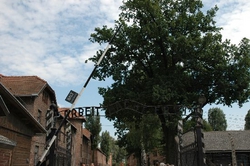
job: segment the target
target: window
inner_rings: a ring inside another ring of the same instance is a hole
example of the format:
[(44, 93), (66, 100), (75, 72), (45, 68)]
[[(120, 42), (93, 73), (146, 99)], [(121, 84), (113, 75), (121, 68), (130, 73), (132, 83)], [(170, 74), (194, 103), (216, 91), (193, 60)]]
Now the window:
[(42, 99), (44, 103), (48, 104), (48, 100), (49, 96), (47, 92), (45, 91), (43, 91), (43, 94)]
[(42, 112), (39, 108), (38, 111), (37, 120), (40, 124), (41, 122), (41, 118)]

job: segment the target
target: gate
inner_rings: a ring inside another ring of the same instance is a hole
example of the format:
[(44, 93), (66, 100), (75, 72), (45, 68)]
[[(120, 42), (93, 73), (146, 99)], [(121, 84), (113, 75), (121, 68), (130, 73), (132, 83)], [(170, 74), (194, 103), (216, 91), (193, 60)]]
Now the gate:
[(179, 166), (206, 166), (205, 153), (204, 135), (202, 129), (203, 125), (203, 121), (202, 117), (203, 111), (201, 105), (194, 109), (196, 110), (189, 115), (184, 119), (186, 120), (191, 116), (195, 115), (196, 121), (196, 125), (194, 128), (183, 134), (183, 120), (178, 121), (178, 128), (179, 148), (179, 163), (178, 161)]
[(188, 132), (183, 135), (185, 136), (181, 137), (187, 141), (182, 142), (182, 144), (180, 144), (180, 166), (198, 166), (198, 153), (197, 148), (198, 150), (197, 142), (195, 138), (196, 138), (196, 135), (195, 130), (192, 130)]

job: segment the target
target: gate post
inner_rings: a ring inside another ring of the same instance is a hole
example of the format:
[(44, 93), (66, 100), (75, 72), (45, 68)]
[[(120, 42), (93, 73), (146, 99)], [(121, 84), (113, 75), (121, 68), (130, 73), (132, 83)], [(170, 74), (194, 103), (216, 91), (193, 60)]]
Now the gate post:
[(203, 110), (202, 108), (205, 102), (206, 102), (206, 98), (204, 96), (200, 96), (198, 100), (199, 105), (197, 109), (197, 117), (198, 115), (197, 119), (196, 132), (197, 145), (198, 151), (197, 150), (198, 156), (198, 166), (206, 166), (205, 155), (205, 146), (204, 141), (203, 124)]
[(179, 143), (178, 148), (178, 166), (181, 166), (182, 165), (181, 156), (181, 152), (183, 145), (183, 141), (182, 137), (183, 133), (183, 120), (180, 120), (179, 119), (177, 128), (178, 132), (177, 130), (179, 142), (178, 145)]
[(196, 135), (197, 139), (198, 155), (198, 164), (199, 166), (203, 166), (207, 165), (205, 163), (205, 151), (204, 146), (205, 148), (204, 143), (204, 136), (201, 126), (196, 126)]

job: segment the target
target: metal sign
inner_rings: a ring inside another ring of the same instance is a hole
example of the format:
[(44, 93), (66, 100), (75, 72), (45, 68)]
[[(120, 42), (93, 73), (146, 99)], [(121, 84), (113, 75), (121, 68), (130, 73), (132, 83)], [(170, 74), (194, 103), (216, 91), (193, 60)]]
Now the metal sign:
[[(93, 106), (91, 107), (80, 107), (74, 108), (71, 110), (70, 117), (72, 118), (84, 116), (99, 116), (99, 111), (103, 108), (101, 107)], [(64, 115), (65, 117), (68, 110), (65, 110), (64, 113)]]
[(65, 100), (70, 103), (73, 104), (78, 95), (78, 93), (73, 91), (72, 89), (67, 96)]

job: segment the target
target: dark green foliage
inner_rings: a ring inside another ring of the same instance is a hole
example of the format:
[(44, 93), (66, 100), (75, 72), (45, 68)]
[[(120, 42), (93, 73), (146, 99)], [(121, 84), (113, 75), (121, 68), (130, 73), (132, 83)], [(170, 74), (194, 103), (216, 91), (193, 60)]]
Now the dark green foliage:
[(227, 123), (225, 115), (221, 109), (219, 108), (212, 108), (208, 110), (208, 121), (211, 126), (214, 132), (215, 131), (225, 131), (227, 127)]
[[(193, 118), (189, 120), (187, 120), (184, 124), (184, 128), (183, 126), (184, 133), (194, 129), (197, 123), (197, 121)], [(211, 125), (204, 119), (203, 120), (203, 130), (206, 131), (211, 131), (213, 130)]]
[(244, 129), (246, 130), (250, 130), (250, 109), (245, 117), (245, 124)]
[(111, 137), (108, 131), (103, 131), (105, 132), (102, 132), (101, 136), (101, 140), (100, 145), (101, 149), (104, 153), (106, 156), (106, 162), (107, 164), (111, 151)]
[[(132, 122), (128, 122), (126, 123), (126, 127), (129, 132), (122, 133), (125, 135), (119, 137), (117, 142), (119, 146), (124, 147), (125, 147), (126, 150), (128, 154), (132, 154), (133, 152), (136, 157), (140, 158), (142, 148), (147, 153), (157, 148), (161, 148), (163, 136), (161, 130), (160, 123), (157, 116), (149, 114), (145, 114), (137, 121)], [(119, 129), (125, 129), (118, 125), (120, 124), (115, 124), (115, 126)]]
[(89, 130), (91, 133), (91, 147), (92, 149), (96, 149), (98, 145), (100, 142), (100, 134), (102, 127), (101, 129), (100, 116), (93, 116), (91, 115), (86, 117), (85, 128)]
[[(128, 140), (126, 132), (130, 131), (129, 124), (140, 121), (143, 115), (156, 113), (161, 123), (161, 128), (163, 132), (163, 138), (166, 145), (166, 157), (169, 163), (176, 164), (177, 159), (173, 149), (175, 149), (174, 138), (176, 134), (176, 125), (177, 121), (180, 117), (181, 111), (176, 105), (180, 105), (191, 106), (202, 93), (207, 99), (207, 103), (213, 103), (229, 105), (236, 102), (241, 105), (249, 99), (250, 91), (249, 87), (250, 77), (249, 69), (250, 65), (250, 53), (249, 40), (244, 38), (238, 46), (231, 45), (229, 41), (222, 41), (222, 37), (220, 32), (220, 28), (215, 25), (214, 17), (218, 8), (214, 7), (205, 13), (202, 12), (203, 5), (201, 1), (185, 0), (181, 1), (169, 0), (127, 0), (121, 8), (120, 19), (115, 23), (123, 24), (111, 47), (93, 77), (102, 80), (111, 77), (115, 82), (109, 87), (99, 89), (99, 93), (104, 97), (103, 105), (107, 106), (116, 102), (128, 99), (133, 100), (146, 105), (172, 105), (166, 110), (161, 106), (157, 111), (153, 109), (139, 109), (135, 111), (127, 110), (115, 110), (111, 108), (106, 108), (106, 114), (108, 118), (116, 121), (119, 137), (124, 143)], [(102, 44), (108, 42), (115, 30), (104, 25), (102, 28), (96, 28), (95, 33), (91, 35), (91, 41)], [(103, 51), (99, 51), (90, 60), (97, 62)], [(168, 114), (168, 112), (174, 113), (176, 114)]]
[(126, 151), (123, 147), (119, 147), (117, 144), (117, 141), (113, 138), (111, 138), (111, 150), (113, 162), (112, 161), (112, 166), (120, 166), (120, 163), (124, 161), (125, 160), (127, 156), (127, 152)]

